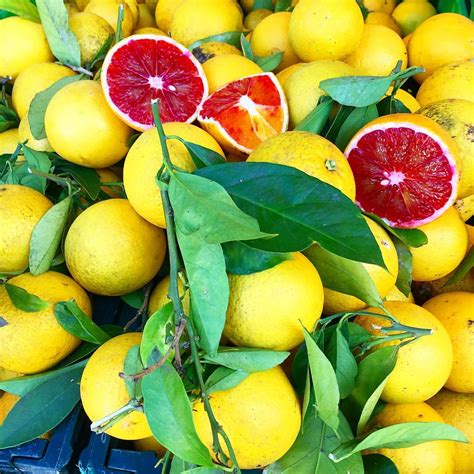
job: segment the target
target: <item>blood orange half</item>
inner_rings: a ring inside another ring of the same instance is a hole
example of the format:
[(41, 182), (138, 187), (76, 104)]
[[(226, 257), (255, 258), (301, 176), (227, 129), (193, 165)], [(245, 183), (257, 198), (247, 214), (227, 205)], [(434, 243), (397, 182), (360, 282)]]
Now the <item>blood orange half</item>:
[(459, 151), (454, 141), (438, 124), (424, 116), (413, 114), (395, 114), (378, 118), (369, 123), (356, 134), (346, 148), (345, 153), (354, 174), (356, 185), (356, 201), (363, 210), (377, 215), (386, 221), (391, 226), (401, 228), (414, 228), (434, 220), (451, 206), (456, 198), (459, 176)]
[(162, 122), (191, 122), (195, 120), (199, 109), (208, 94), (208, 85), (201, 65), (188, 50), (172, 39), (164, 36), (148, 34), (130, 36), (117, 43), (108, 53), (103, 64), (101, 78), (104, 93), (109, 106), (123, 121), (136, 130), (145, 131), (153, 126), (153, 119), (151, 101), (158, 98), (160, 105), (160, 113)]
[(288, 124), (288, 109), (283, 90), (273, 73), (262, 73), (249, 76), (230, 82), (213, 93), (206, 99), (199, 113), (198, 119), (201, 124), (228, 152), (249, 154), (261, 143), (268, 138), (286, 131)]

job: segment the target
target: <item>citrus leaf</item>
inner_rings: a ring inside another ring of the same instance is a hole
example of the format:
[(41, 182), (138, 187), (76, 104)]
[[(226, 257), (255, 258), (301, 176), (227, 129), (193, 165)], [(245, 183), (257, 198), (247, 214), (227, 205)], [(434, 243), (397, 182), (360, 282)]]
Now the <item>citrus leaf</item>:
[(382, 300), (373, 281), (364, 267), (361, 263), (341, 257), (330, 252), (317, 245), (313, 245), (303, 253), (317, 269), (323, 283), (323, 287), (342, 293), (354, 296), (362, 300), (370, 306), (378, 307), (382, 306)]
[(220, 245), (206, 243), (199, 234), (183, 235), (177, 227), (176, 232), (180, 250), (182, 254), (187, 276), (191, 290), (191, 315), (200, 338), (199, 342), (201, 346), (208, 354), (212, 355), (216, 353), (224, 327), (229, 295), (229, 285), (225, 267), (225, 260)]
[(73, 365), (33, 375), (25, 375), (3, 381), (0, 381), (0, 390), (22, 397), (40, 385), (46, 382), (54, 379), (65, 374), (69, 374), (77, 372), (78, 369), (84, 368), (88, 360), (84, 360)]
[(239, 370), (235, 370), (225, 367), (218, 367), (209, 377), (206, 382), (206, 393), (209, 394), (219, 391), (228, 390), (236, 386), (246, 378), (248, 377), (249, 373), (244, 371)]
[(255, 59), (253, 51), (250, 43), (243, 33), (242, 33), (240, 37), (240, 47), (242, 51), (244, 56), (252, 61)]
[(385, 97), (380, 101), (376, 104), (379, 116), (383, 116), (392, 114), (397, 113), (411, 113), (409, 109), (399, 100), (395, 98), (393, 94)]
[(443, 286), (448, 286), (458, 282), (462, 280), (473, 267), (474, 269), (474, 247), (469, 250), (469, 251), (461, 263), (454, 272), (448, 280)]
[(301, 122), (297, 124), (294, 130), (305, 131), (311, 132), (317, 134), (321, 133), (328, 120), (334, 104), (333, 100), (326, 96), (322, 96), (318, 104)]
[(26, 161), (26, 165), (25, 169), (26, 173), (20, 180), (21, 184), (35, 189), (44, 195), (47, 185), (47, 179), (41, 176), (37, 176), (31, 173), (31, 170), (37, 170), (43, 173), (48, 173), (51, 168), (51, 161), (46, 153), (37, 151), (30, 148), (25, 145), (22, 145), (22, 150)]
[(200, 467), (197, 467), (182, 472), (182, 474), (224, 474), (227, 472), (223, 470), (215, 468)]
[(80, 399), (79, 383), (84, 366), (79, 366), (72, 370), (68, 371), (48, 380), (34, 388), (23, 396), (13, 407), (1, 425), (0, 434), (0, 449), (16, 446), (36, 438), (57, 426), (72, 410)]
[(19, 119), (15, 111), (7, 106), (0, 103), (0, 133), (9, 129), (18, 127)]
[(55, 159), (53, 163), (55, 167), (55, 172), (58, 173), (66, 174), (73, 178), (89, 196), (91, 199), (95, 200), (99, 196), (101, 185), (100, 179), (96, 171), (93, 169), (74, 164), (61, 159)]
[(323, 136), (330, 141), (334, 143), (336, 139), (340, 129), (344, 122), (354, 109), (355, 108), (351, 106), (339, 105), (335, 116), (333, 120), (328, 123), (323, 132)]
[(275, 14), (276, 12), (287, 11), (291, 11), (292, 9), (292, 0), (277, 0), (275, 6)]
[(173, 304), (169, 302), (150, 316), (145, 325), (140, 346), (140, 352), (141, 360), (144, 366), (147, 366), (150, 357), (155, 349), (157, 349), (160, 356), (164, 356), (168, 349), (170, 344), (166, 340), (168, 335), (174, 327), (173, 321), (174, 317)]
[(29, 266), (30, 272), (34, 275), (39, 275), (49, 270), (51, 266), (63, 234), (69, 214), (72, 201), (70, 195), (67, 198), (56, 204), (46, 212), (34, 227), (30, 242)]
[(383, 455), (379, 454), (369, 454), (363, 456), (363, 459), (365, 474), (398, 474), (399, 472), (396, 466), (391, 459)]
[(304, 334), (308, 355), (309, 364), (312, 382), (315, 395), (317, 415), (331, 428), (337, 432), (339, 424), (338, 409), (340, 397), (337, 379), (331, 363), (320, 349), (311, 335), (305, 328)]
[(254, 56), (254, 62), (265, 72), (270, 72), (275, 70), (280, 64), (282, 60), (283, 56), (283, 52), (279, 51), (264, 57)]
[(66, 65), (80, 67), (81, 63), (80, 48), (78, 40), (69, 28), (68, 23), (68, 14), (63, 0), (36, 0), (37, 6), (43, 27), (51, 49), (55, 57), (62, 63)]
[(9, 283), (5, 283), (5, 288), (11, 301), (16, 308), (22, 311), (29, 312), (38, 312), (50, 307), (50, 303), (44, 300), (37, 296), (30, 293), (26, 290), (15, 285)]
[(143, 378), (142, 386), (144, 399), (144, 412), (153, 435), (159, 442), (174, 454), (184, 460), (206, 467), (212, 467), (213, 464), (208, 450), (198, 437), (194, 425), (191, 405), (188, 399), (182, 380), (172, 365), (167, 362)]
[(56, 303), (54, 307), (54, 314), (56, 319), (63, 329), (79, 339), (96, 344), (102, 344), (109, 340), (110, 336), (87, 316), (79, 307), (74, 300), (69, 300)]
[(273, 11), (273, 7), (272, 0), (254, 0), (252, 10), (263, 9)]
[(246, 372), (255, 372), (268, 370), (280, 364), (288, 357), (290, 353), (285, 351), (273, 351), (264, 349), (240, 347), (221, 347), (213, 357), (209, 355), (205, 357), (206, 362), (223, 366), (234, 370), (238, 370)]
[(74, 76), (70, 76), (60, 79), (46, 89), (36, 94), (30, 105), (28, 113), (28, 119), (31, 132), (34, 138), (38, 140), (46, 138), (46, 134), (45, 130), (44, 121), (47, 106), (52, 98), (60, 89), (69, 84), (82, 79), (81, 75), (76, 75)]
[(184, 144), (192, 159), (196, 167), (196, 168), (200, 168), (212, 165), (214, 164), (225, 163), (226, 159), (221, 155), (213, 150), (205, 147), (185, 140), (179, 137), (175, 136), (167, 136), (168, 140), (170, 138), (179, 140), (180, 142)]
[(365, 107), (358, 107), (353, 110), (346, 119), (340, 128), (335, 141), (336, 146), (342, 151), (344, 151), (347, 145), (355, 134), (364, 126), (371, 121), (378, 117), (377, 105), (373, 104)]
[(393, 425), (376, 430), (361, 440), (357, 439), (344, 443), (332, 452), (329, 457), (336, 462), (343, 460), (355, 453), (370, 449), (392, 448), (393, 449), (410, 447), (426, 442), (440, 440), (447, 440), (467, 443), (468, 441), (465, 435), (459, 430), (447, 424), (438, 422), (408, 422)]
[(371, 416), (386, 383), (388, 377), (395, 366), (397, 354), (398, 346), (386, 346), (371, 353), (360, 362), (358, 366), (358, 370), (353, 391), (347, 399), (343, 400), (342, 405), (343, 411), (348, 418), (352, 425), (357, 426), (357, 432), (362, 432)]
[(209, 244), (217, 244), (230, 241), (239, 240), (258, 239), (272, 235), (260, 231), (258, 221), (239, 209), (223, 187), (219, 184), (203, 177), (181, 172), (175, 172), (170, 180), (169, 189), (169, 196), (174, 211), (176, 226), (182, 234), (186, 236), (198, 232), (205, 242)]
[(184, 470), (190, 469), (196, 466), (194, 463), (189, 463), (183, 460), (177, 456), (173, 455), (169, 474), (182, 474)]
[(468, 17), (468, 11), (467, 6), (465, 0), (439, 0), (437, 7), (437, 13), (446, 13), (450, 12), (459, 14)]
[(227, 32), (209, 36), (198, 40), (191, 44), (188, 49), (192, 51), (199, 46), (208, 42), (221, 42), (225, 43), (230, 44), (240, 49), (240, 41), (242, 33), (241, 31), (230, 31), (232, 32)]
[[(123, 371), (125, 375), (134, 375), (143, 371), (144, 367), (141, 360), (140, 355), (140, 345), (133, 345), (128, 351), (124, 361)], [(131, 399), (141, 399), (142, 397), (141, 379), (136, 380), (132, 380), (126, 377), (124, 380), (129, 395)]]
[(227, 272), (240, 275), (246, 275), (266, 270), (292, 258), (290, 253), (268, 252), (256, 249), (245, 244), (245, 242), (228, 242), (222, 245), (225, 258)]
[(40, 23), (40, 17), (37, 8), (28, 0), (0, 0), (0, 9), (11, 13), (18, 16), (37, 23)]
[(412, 255), (408, 247), (400, 239), (394, 238), (393, 242), (397, 252), (398, 260), (398, 268), (399, 268), (396, 282), (396, 286), (404, 295), (408, 297), (411, 291), (412, 275)]
[(262, 250), (278, 252), (289, 252), (303, 250), (311, 245), (315, 241), (327, 250), (346, 258), (384, 266), (383, 260), (379, 247), (361, 213), (355, 204), (336, 188), (292, 167), (269, 163), (240, 162), (217, 165), (197, 170), (197, 174), (216, 181), (224, 187), (241, 210), (258, 219), (261, 231), (279, 235), (270, 239), (259, 239), (246, 242), (250, 246)]
[(133, 292), (123, 295), (119, 296), (124, 302), (130, 306), (135, 309), (137, 309), (141, 308), (144, 302), (145, 295), (144, 294), (143, 288), (141, 288)]

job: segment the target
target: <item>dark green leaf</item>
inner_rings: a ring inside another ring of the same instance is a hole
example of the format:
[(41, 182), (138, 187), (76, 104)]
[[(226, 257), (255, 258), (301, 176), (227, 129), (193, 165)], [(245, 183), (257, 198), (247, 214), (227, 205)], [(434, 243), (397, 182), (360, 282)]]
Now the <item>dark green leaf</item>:
[(369, 13), (369, 10), (364, 6), (363, 1), (364, 0), (356, 0), (359, 7), (362, 13), (364, 20), (365, 20)]
[(252, 10), (263, 9), (273, 11), (273, 7), (272, 0), (254, 0)]
[(225, 322), (229, 293), (229, 284), (225, 266), (225, 261), (221, 246), (217, 244), (208, 244), (198, 234), (184, 235), (177, 229), (176, 231), (180, 249), (182, 254), (189, 284), (192, 289), (191, 296), (192, 319), (200, 338), (199, 343), (204, 350), (210, 355), (214, 355), (218, 348)]
[(229, 242), (222, 245), (225, 258), (227, 272), (240, 275), (246, 275), (266, 270), (292, 258), (290, 253), (267, 252), (262, 250), (259, 250), (249, 246), (243, 242)]
[(205, 43), (210, 42), (221, 42), (225, 43), (230, 44), (240, 49), (240, 39), (242, 34), (241, 31), (234, 31), (232, 32), (228, 32), (222, 33), (215, 35), (209, 36), (198, 40), (191, 44), (188, 49), (192, 51), (196, 48)]
[(395, 365), (398, 347), (396, 346), (386, 346), (371, 353), (360, 362), (354, 388), (350, 396), (342, 402), (342, 407), (344, 412), (353, 425), (357, 425), (357, 433), (362, 432), (370, 418), (383, 390), (387, 380)]
[(63, 234), (70, 210), (71, 202), (71, 197), (70, 196), (56, 204), (46, 212), (34, 228), (31, 239), (30, 244), (29, 265), (30, 271), (33, 275), (39, 275), (49, 270), (54, 258)]
[(7, 106), (0, 103), (0, 133), (9, 129), (18, 127), (19, 119), (15, 111), (11, 109)]
[(35, 95), (30, 105), (28, 113), (28, 119), (31, 132), (34, 138), (38, 140), (46, 138), (46, 134), (44, 124), (44, 119), (47, 106), (54, 95), (64, 86), (82, 79), (81, 75), (71, 76), (65, 77), (57, 81), (48, 88)]
[(190, 155), (196, 167), (200, 168), (212, 165), (214, 164), (225, 163), (226, 159), (220, 154), (210, 149), (200, 145), (184, 140), (179, 137), (171, 136), (166, 137), (169, 139), (171, 138), (176, 139), (183, 143)]
[(250, 374), (247, 372), (238, 370), (234, 370), (226, 367), (218, 367), (209, 377), (206, 382), (206, 391), (208, 395), (215, 392), (224, 390), (228, 390), (236, 386), (246, 378)]
[(208, 362), (227, 367), (234, 370), (238, 370), (246, 372), (254, 372), (268, 370), (282, 363), (288, 357), (290, 353), (285, 351), (274, 351), (263, 349), (240, 347), (220, 347), (215, 356), (206, 356), (205, 359)]
[(31, 187), (43, 194), (45, 193), (47, 182), (46, 178), (32, 174), (30, 170), (34, 169), (44, 173), (49, 173), (51, 166), (51, 161), (46, 153), (34, 150), (22, 144), (23, 155), (24, 154), (26, 162), (26, 175), (20, 179), (20, 184)]
[[(143, 371), (144, 367), (141, 360), (140, 355), (140, 345), (136, 345), (131, 347), (127, 353), (124, 363), (123, 371), (125, 375), (134, 375)], [(131, 399), (141, 399), (142, 397), (141, 379), (135, 381), (125, 377), (125, 384), (129, 395)]]
[(240, 47), (242, 50), (244, 56), (252, 61), (254, 61), (254, 55), (249, 41), (242, 32), (240, 39)]
[(258, 239), (272, 235), (261, 232), (257, 220), (241, 211), (221, 185), (208, 179), (199, 176), (181, 172), (175, 172), (170, 180), (169, 189), (169, 194), (175, 217), (176, 225), (180, 232), (186, 236), (198, 232), (205, 241), (210, 244), (217, 244), (230, 241), (239, 240)]
[(169, 474), (181, 474), (188, 469), (190, 469), (197, 466), (195, 464), (187, 462), (175, 455), (174, 455), (171, 463), (170, 470)]
[(74, 300), (69, 300), (56, 303), (54, 307), (54, 314), (58, 322), (66, 331), (82, 340), (96, 344), (103, 344), (111, 337), (88, 317), (79, 307)]
[(254, 58), (254, 62), (265, 72), (270, 72), (275, 70), (280, 64), (282, 60), (283, 56), (283, 52), (279, 51), (264, 57), (256, 56)]
[(71, 374), (73, 375), (85, 367), (87, 360), (85, 360), (69, 366), (33, 375), (26, 375), (4, 381), (0, 381), (0, 390), (3, 390), (21, 397), (25, 395), (44, 383), (65, 375), (66, 377)]
[(84, 190), (88, 194), (91, 199), (95, 200), (99, 196), (101, 184), (100, 179), (97, 173), (94, 169), (88, 168), (61, 160), (54, 160), (55, 171), (67, 174), (73, 178)]
[(316, 268), (322, 280), (324, 287), (359, 298), (370, 306), (377, 307), (382, 306), (382, 300), (373, 281), (364, 267), (361, 263), (341, 257), (329, 252), (316, 244), (307, 249), (304, 253)]
[(74, 371), (69, 371), (46, 381), (31, 390), (16, 403), (3, 422), (0, 432), (0, 449), (16, 446), (36, 438), (55, 427), (69, 414), (80, 399), (79, 384), (83, 367), (76, 367)]
[(95, 56), (90, 62), (90, 63), (86, 65), (87, 69), (91, 70), (100, 62), (104, 60), (109, 50), (110, 49), (114, 42), (114, 36), (112, 33), (105, 41)]
[(351, 351), (347, 340), (343, 334), (341, 328), (337, 327), (331, 336), (325, 352), (335, 371), (341, 397), (343, 399), (350, 395), (355, 385), (355, 381), (358, 369), (356, 361)]
[(143, 304), (145, 296), (144, 293), (143, 288), (140, 288), (140, 289), (128, 294), (120, 296), (120, 297), (124, 302), (130, 306), (135, 309), (140, 309)]
[(222, 469), (213, 468), (201, 467), (197, 467), (185, 471), (184, 470), (182, 474), (227, 474), (225, 473), (227, 472)]
[(437, 7), (437, 13), (446, 13), (450, 12), (459, 14), (468, 17), (468, 12), (466, 2), (465, 0), (439, 0)]
[(330, 427), (336, 431), (338, 430), (339, 420), (338, 414), (339, 410), (338, 406), (340, 398), (339, 390), (336, 375), (330, 362), (318, 346), (312, 336), (306, 329), (304, 331), (312, 382), (315, 394), (317, 415)]
[(380, 101), (376, 104), (379, 116), (383, 116), (392, 114), (397, 113), (410, 113), (410, 111), (400, 100), (396, 99), (394, 95), (389, 96), (385, 97)]
[(292, 0), (277, 0), (275, 6), (275, 12), (286, 11), (291, 11), (292, 7)]
[(207, 467), (212, 467), (212, 461), (208, 450), (200, 440), (197, 435), (194, 425), (191, 405), (188, 399), (182, 380), (172, 365), (167, 362), (159, 368), (144, 377), (142, 386), (144, 399), (145, 414), (154, 437), (164, 446), (183, 460)]
[(0, 9), (34, 22), (40, 23), (40, 19), (38, 11), (34, 4), (33, 4), (28, 0), (0, 0)]
[(80, 47), (78, 40), (69, 28), (68, 23), (68, 14), (63, 0), (37, 0), (37, 6), (43, 27), (45, 31), (50, 47), (55, 57), (62, 63), (66, 65), (81, 67)]
[(142, 363), (146, 366), (148, 366), (150, 357), (155, 349), (157, 349), (160, 356), (164, 356), (169, 348), (170, 344), (167, 340), (168, 335), (171, 333), (171, 328), (174, 328), (173, 320), (174, 316), (173, 308), (173, 304), (169, 302), (151, 315), (144, 327), (140, 348), (140, 352)]
[(469, 251), (461, 263), (454, 272), (448, 280), (443, 286), (448, 286), (456, 283), (462, 280), (474, 266), (474, 247), (469, 250)]
[(399, 268), (396, 282), (396, 286), (405, 296), (409, 295), (411, 291), (412, 275), (412, 255), (409, 249), (400, 239), (394, 238), (393, 241), (395, 247), (397, 251), (398, 261), (398, 266)]
[(317, 106), (296, 126), (294, 130), (305, 131), (311, 132), (317, 134), (321, 133), (329, 118), (334, 102), (328, 96), (323, 96)]
[(354, 109), (346, 119), (340, 128), (336, 138), (335, 143), (341, 151), (344, 151), (347, 145), (355, 134), (364, 126), (371, 121), (378, 117), (378, 112), (375, 104), (372, 104), (365, 107), (358, 107)]
[(337, 111), (335, 116), (333, 120), (328, 123), (324, 128), (322, 133), (325, 138), (334, 143), (341, 127), (347, 118), (352, 112), (354, 109), (354, 107), (342, 105), (338, 105)]
[(224, 187), (239, 207), (248, 214), (257, 218), (262, 231), (280, 235), (270, 239), (262, 239), (246, 242), (253, 247), (267, 251), (286, 252), (302, 250), (308, 247), (315, 241), (327, 250), (350, 259), (383, 265), (383, 259), (379, 248), (368, 226), (359, 210), (352, 201), (335, 188), (294, 168), (270, 163), (259, 163), (243, 162), (218, 165), (197, 170), (198, 174), (218, 182)]
[(349, 345), (352, 350), (361, 344), (367, 342), (373, 338), (372, 334), (364, 328), (358, 324), (348, 321), (347, 324), (347, 332)]
[[(60, 362), (57, 366), (57, 368), (62, 368), (70, 366), (75, 363), (80, 361), (86, 357), (94, 352), (99, 346), (99, 345), (88, 342), (82, 342), (79, 347), (78, 347), (68, 356)], [(123, 329), (119, 328), (121, 331), (113, 335), (115, 336), (123, 333)], [(105, 330), (105, 326), (101, 327)]]
[(361, 440), (357, 439), (347, 442), (341, 445), (330, 454), (330, 458), (337, 462), (347, 458), (355, 453), (370, 449), (391, 448), (393, 449), (411, 447), (426, 442), (438, 440), (448, 440), (467, 443), (468, 441), (465, 435), (459, 430), (449, 425), (438, 422), (410, 422), (406, 423), (401, 423), (382, 428), (373, 432)]
[(11, 301), (16, 308), (22, 311), (29, 312), (38, 312), (50, 307), (51, 303), (48, 302), (42, 299), (37, 296), (30, 293), (26, 290), (17, 286), (13, 285), (9, 283), (5, 283), (5, 288)]
[(380, 454), (369, 454), (363, 456), (363, 459), (365, 474), (398, 474), (399, 472), (396, 466), (392, 460)]

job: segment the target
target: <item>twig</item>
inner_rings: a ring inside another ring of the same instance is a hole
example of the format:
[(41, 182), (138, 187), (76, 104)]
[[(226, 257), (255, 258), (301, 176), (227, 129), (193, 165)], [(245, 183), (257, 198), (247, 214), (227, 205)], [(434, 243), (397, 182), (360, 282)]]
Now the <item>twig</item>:
[(137, 311), (134, 317), (129, 321), (127, 323), (124, 328), (124, 332), (128, 330), (132, 324), (133, 325), (138, 319), (138, 318), (145, 314), (148, 308), (150, 295), (151, 293), (152, 284), (150, 281), (145, 287), (144, 300), (142, 304), (138, 310)]
[(90, 71), (80, 66), (76, 66), (69, 64), (65, 63), (64, 65), (69, 68), (75, 72), (86, 75), (90, 77), (93, 77), (93, 73)]

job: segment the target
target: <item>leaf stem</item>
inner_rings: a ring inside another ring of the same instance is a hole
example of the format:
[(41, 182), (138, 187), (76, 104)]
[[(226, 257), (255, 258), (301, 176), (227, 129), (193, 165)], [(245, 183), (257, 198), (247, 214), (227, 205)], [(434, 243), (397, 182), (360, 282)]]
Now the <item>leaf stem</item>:
[(168, 172), (172, 174), (174, 171), (174, 167), (171, 161), (166, 141), (167, 139), (160, 119), (159, 108), (159, 100), (152, 100), (152, 109), (154, 120), (155, 126), (157, 130), (159, 138), (162, 151), (163, 159), (164, 164)]
[(123, 418), (133, 411), (137, 410), (142, 405), (139, 401), (135, 399), (131, 399), (128, 403), (114, 412), (96, 421), (90, 425), (91, 431), (98, 433), (102, 433), (114, 425)]
[(83, 74), (89, 77), (93, 77), (93, 73), (90, 71), (80, 66), (76, 66), (66, 63), (63, 65), (78, 73)]

